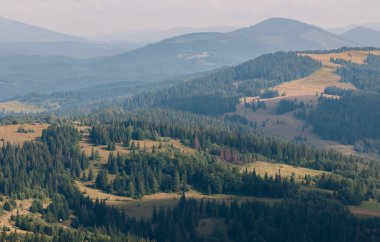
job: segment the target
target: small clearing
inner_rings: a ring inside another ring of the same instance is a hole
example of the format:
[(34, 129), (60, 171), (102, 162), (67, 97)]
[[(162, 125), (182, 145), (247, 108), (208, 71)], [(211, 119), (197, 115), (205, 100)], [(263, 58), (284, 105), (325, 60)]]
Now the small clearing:
[[(161, 207), (167, 208), (168, 207), (175, 207), (181, 197), (181, 195), (177, 193), (158, 193), (149, 195), (145, 195), (142, 199), (133, 199), (128, 197), (112, 195), (96, 189), (87, 187), (80, 181), (76, 181), (77, 186), (84, 195), (84, 196), (88, 196), (93, 200), (97, 199), (101, 200), (105, 200), (107, 205), (112, 206), (118, 207), (124, 209), (127, 215), (134, 217), (140, 218), (141, 217), (146, 219), (151, 217), (154, 207), (158, 209)], [(251, 201), (253, 200), (265, 202), (271, 204), (281, 201), (277, 199), (265, 198), (260, 198), (245, 196), (227, 195), (223, 194), (207, 195), (201, 193), (195, 190), (190, 189), (186, 194), (186, 197), (200, 200), (201, 199), (213, 199), (222, 200), (226, 202), (227, 204), (233, 201)]]
[[(109, 154), (111, 153), (125, 155), (130, 153), (130, 148), (125, 147), (121, 144), (117, 143), (116, 146), (116, 150), (112, 151), (108, 150), (106, 145), (102, 145), (96, 146), (92, 144), (88, 131), (90, 127), (84, 126), (77, 126), (77, 129), (83, 134), (83, 138), (80, 142), (80, 148), (84, 151), (87, 156), (91, 155), (92, 150), (100, 152), (100, 159), (96, 162), (100, 165), (106, 165), (108, 161)], [(148, 140), (131, 140), (135, 143), (136, 147), (138, 146), (142, 149), (146, 148), (148, 152), (152, 150), (154, 146), (159, 152), (158, 146), (162, 145), (162, 149), (167, 149), (171, 146), (184, 152), (188, 154), (193, 154), (197, 151), (189, 147), (184, 146), (179, 140), (175, 140), (168, 138), (162, 138), (158, 141)]]
[[(33, 201), (33, 199), (27, 199), (25, 200), (16, 200), (16, 202), (17, 206), (11, 211), (4, 211), (2, 215), (0, 217), (0, 227), (4, 227), (3, 226), (7, 227), (11, 229), (10, 232), (14, 232), (15, 228), (18, 231), (16, 232), (24, 234), (30, 231), (21, 230), (20, 228), (16, 227), (14, 222), (10, 220), (12, 216), (16, 216), (17, 214), (22, 215), (27, 215), (33, 217), (41, 218), (42, 215), (38, 213), (33, 213), (29, 211)], [(43, 207), (46, 208), (50, 203), (50, 201), (47, 201), (43, 203)], [(4, 204), (0, 204), (2, 207), (3, 205)]]
[(9, 113), (35, 113), (42, 112), (45, 110), (40, 107), (36, 105), (32, 104), (23, 103), (17, 100), (13, 100), (15, 101), (1, 102), (0, 105), (0, 112)]
[(275, 111), (279, 101), (283, 99), (303, 101), (304, 102), (315, 107), (317, 104), (317, 98), (314, 94), (313, 96), (283, 97), (263, 100), (266, 105), (266, 109), (260, 109), (254, 113), (251, 109), (245, 107), (243, 103), (237, 106), (237, 110), (234, 114), (244, 117), (258, 125), (256, 126), (269, 134), (282, 137), (288, 140), (293, 140), (297, 137), (301, 137), (305, 139), (307, 143), (319, 148), (326, 149), (334, 149), (346, 155), (356, 154), (351, 145), (343, 145), (334, 141), (322, 140), (319, 136), (314, 133), (311, 125), (306, 126), (304, 121), (295, 118), (294, 111), (279, 115)]
[(352, 214), (359, 217), (380, 217), (380, 203), (376, 201), (372, 200), (368, 200), (370, 201), (365, 201), (359, 206), (349, 206), (349, 208)]
[(275, 177), (276, 174), (280, 174), (283, 177), (289, 177), (294, 176), (295, 180), (298, 181), (303, 181), (306, 174), (307, 175), (313, 177), (321, 175), (324, 173), (329, 173), (322, 171), (305, 168), (297, 167), (289, 165), (278, 163), (273, 163), (267, 162), (260, 161), (252, 163), (241, 166), (240, 171), (243, 172), (246, 170), (251, 173), (254, 169), (255, 170), (257, 174), (263, 177), (267, 174), (269, 176)]
[[(20, 144), (27, 141), (32, 141), (39, 137), (41, 137), (42, 133), (42, 131), (48, 127), (50, 125), (46, 124), (19, 124), (15, 125), (8, 125), (0, 126), (0, 146), (7, 142), (13, 143)], [(34, 132), (23, 133), (18, 131), (18, 130), (21, 126), (24, 130), (29, 130)]]

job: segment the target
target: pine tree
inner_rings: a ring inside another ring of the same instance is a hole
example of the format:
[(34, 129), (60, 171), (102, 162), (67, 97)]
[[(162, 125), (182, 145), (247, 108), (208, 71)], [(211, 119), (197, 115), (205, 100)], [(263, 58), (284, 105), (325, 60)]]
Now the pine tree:
[(93, 181), (94, 180), (94, 176), (92, 168), (90, 168), (89, 171), (88, 177), (88, 181)]
[(181, 185), (179, 173), (177, 169), (176, 168), (174, 175), (174, 182), (175, 192), (179, 192), (180, 190)]
[(96, 182), (95, 183), (97, 188), (102, 189), (106, 189), (108, 186), (108, 176), (106, 171), (100, 171), (97, 176), (96, 178)]
[(82, 181), (87, 181), (87, 179), (88, 179), (85, 171), (83, 171), (82, 177)]

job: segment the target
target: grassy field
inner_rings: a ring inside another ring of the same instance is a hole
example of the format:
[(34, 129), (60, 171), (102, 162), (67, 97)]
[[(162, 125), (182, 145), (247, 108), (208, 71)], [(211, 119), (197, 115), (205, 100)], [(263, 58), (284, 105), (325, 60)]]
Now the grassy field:
[(257, 174), (263, 177), (266, 174), (273, 177), (277, 174), (281, 174), (282, 177), (289, 177), (294, 176), (295, 180), (300, 182), (304, 180), (305, 175), (311, 176), (312, 177), (322, 175), (323, 173), (327, 173), (327, 172), (316, 170), (298, 167), (278, 163), (274, 163), (259, 161), (257, 162), (251, 163), (240, 167), (240, 171), (243, 172), (246, 170), (250, 172), (254, 171), (255, 170)]
[[(124, 209), (129, 216), (148, 218), (151, 216), (155, 205), (157, 209), (160, 207), (174, 207), (180, 199), (181, 195), (177, 193), (158, 193), (150, 195), (146, 195), (141, 199), (134, 199), (127, 197), (112, 195), (96, 189), (90, 188), (85, 186), (85, 184), (79, 181), (75, 181), (78, 187), (84, 195), (84, 196), (88, 196), (92, 199), (96, 199), (105, 200), (107, 205), (111, 206), (115, 206)], [(264, 198), (260, 198), (245, 196), (241, 196), (220, 194), (210, 195), (206, 195), (194, 190), (189, 190), (191, 191), (186, 192), (186, 197), (200, 200), (201, 199), (211, 199), (224, 200), (227, 204), (233, 201), (251, 201), (253, 200), (265, 202), (271, 204), (281, 201), (277, 199)]]
[(257, 123), (258, 128), (263, 129), (266, 133), (282, 137), (288, 140), (293, 140), (297, 136), (306, 138), (307, 143), (319, 148), (326, 149), (334, 149), (346, 155), (356, 154), (351, 145), (343, 145), (334, 141), (322, 140), (318, 135), (314, 134), (312, 125), (306, 126), (304, 121), (294, 117), (294, 112), (291, 112), (280, 115), (276, 114), (275, 111), (279, 101), (282, 99), (294, 100), (296, 97), (298, 101), (303, 101), (315, 107), (317, 103), (317, 98), (314, 94), (313, 96), (283, 97), (265, 100), (266, 106), (265, 110), (261, 109), (255, 112), (250, 109), (245, 108), (244, 104), (239, 104), (235, 113), (246, 118), (250, 121)]
[(22, 103), (16, 100), (13, 101), (5, 102), (0, 103), (0, 111), (2, 111), (6, 113), (14, 112), (17, 113), (23, 112), (24, 113), (36, 113), (44, 111), (43, 109), (35, 105), (31, 104)]
[[(125, 154), (130, 154), (130, 149), (121, 145), (123, 144), (116, 144), (116, 150), (112, 151), (108, 150), (106, 145), (94, 146), (91, 141), (88, 133), (89, 127), (76, 125), (77, 129), (83, 134), (83, 138), (80, 143), (80, 148), (89, 156), (91, 155), (92, 149), (99, 152), (100, 156), (98, 163), (101, 165), (107, 164), (109, 154), (111, 153), (118, 154), (116, 153)], [(181, 151), (192, 155), (195, 151), (194, 149), (184, 146), (179, 140), (175, 140), (168, 138), (161, 138), (161, 140), (154, 141), (152, 140), (132, 140), (135, 144), (135, 145), (140, 147), (140, 149), (144, 149), (145, 146), (148, 151), (152, 151), (153, 146), (154, 147), (158, 148), (161, 143), (163, 150), (170, 148), (168, 147), (173, 147)]]
[[(26, 141), (31, 141), (36, 139), (36, 138), (41, 136), (42, 132), (42, 130), (48, 127), (50, 125), (46, 124), (25, 124), (23, 125), (10, 125), (0, 126), (0, 145), (1, 145), (5, 142), (15, 143), (19, 143), (20, 144)], [(33, 130), (33, 132), (27, 133), (19, 133), (18, 130), (21, 126), (22, 127), (27, 130)]]
[[(323, 65), (332, 67), (336, 67), (338, 65), (330, 62), (330, 58), (341, 59), (355, 63), (360, 64), (364, 64), (367, 57), (369, 53), (368, 51), (357, 51), (351, 50), (353, 51), (347, 51), (339, 53), (318, 54), (304, 54), (311, 57), (314, 59), (321, 61)], [(372, 52), (371, 50), (371, 53), (375, 54), (378, 52)]]
[(341, 77), (335, 73), (336, 68), (332, 68), (325, 66), (311, 75), (304, 78), (299, 79), (288, 82), (286, 82), (273, 88), (280, 93), (285, 93), (285, 96), (290, 97), (309, 96), (313, 96), (318, 95), (324, 92), (325, 88), (330, 86), (334, 86), (345, 89), (355, 89), (352, 84), (340, 82)]
[[(296, 80), (290, 81), (274, 87), (281, 94), (285, 93), (285, 96), (281, 96), (276, 98), (266, 99), (260, 99), (266, 103), (266, 110), (259, 110), (255, 112), (244, 107), (243, 98), (238, 106), (235, 114), (245, 117), (250, 121), (255, 122), (261, 129), (270, 134), (283, 137), (288, 140), (293, 140), (296, 136), (305, 138), (308, 143), (319, 148), (326, 149), (333, 149), (346, 155), (359, 155), (365, 158), (373, 159), (374, 157), (363, 154), (359, 154), (353, 150), (353, 146), (349, 145), (342, 145), (337, 142), (331, 141), (323, 140), (317, 135), (313, 133), (313, 127), (310, 125), (305, 125), (305, 121), (296, 119), (293, 112), (286, 113), (278, 116), (275, 111), (279, 101), (283, 99), (302, 101), (316, 108), (318, 95), (322, 93), (327, 86), (335, 86), (346, 89), (356, 89), (352, 84), (340, 82), (341, 77), (335, 73), (336, 69), (340, 65), (330, 62), (330, 57), (345, 59), (359, 64), (363, 64), (368, 55), (368, 52), (362, 51), (349, 51), (341, 53), (321, 54), (303, 54), (322, 62), (323, 67), (307, 77)], [(259, 97), (246, 97), (246, 101), (257, 100)], [(380, 54), (380, 51), (372, 52), (374, 54)]]
[(376, 201), (372, 200), (368, 200), (370, 201), (365, 201), (359, 206), (349, 206), (349, 208), (352, 214), (353, 214), (360, 217), (380, 217), (380, 203)]
[[(15, 222), (11, 221), (11, 217), (17, 215), (17, 214), (21, 215), (25, 215), (37, 218), (41, 218), (42, 216), (41, 214), (37, 213), (33, 213), (29, 211), (33, 201), (33, 199), (28, 199), (24, 200), (16, 200), (16, 202), (17, 206), (10, 211), (6, 211), (4, 210), (0, 217), (0, 227), (4, 227), (3, 226), (7, 227), (11, 229), (9, 233), (14, 231), (16, 228), (18, 233), (22, 233), (23, 234), (29, 232), (27, 231), (21, 230), (21, 229), (15, 226)], [(49, 200), (48, 200), (43, 202), (43, 206), (45, 209), (49, 205), (51, 201)], [(3, 205), (4, 202), (0, 202), (0, 206), (4, 206)], [(4, 197), (4, 201), (9, 198)]]

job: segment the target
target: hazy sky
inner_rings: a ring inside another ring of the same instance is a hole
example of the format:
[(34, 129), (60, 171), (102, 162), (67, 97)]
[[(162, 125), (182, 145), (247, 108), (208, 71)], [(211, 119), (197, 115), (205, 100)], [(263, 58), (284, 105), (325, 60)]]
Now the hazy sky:
[(249, 26), (270, 17), (288, 17), (325, 27), (343, 26), (354, 23), (380, 22), (379, 12), (380, 6), (380, 1), (376, 0), (258, 0), (0, 0), (0, 15), (5, 17), (58, 31), (79, 35), (141, 29), (164, 29), (181, 26), (192, 27), (233, 26)]

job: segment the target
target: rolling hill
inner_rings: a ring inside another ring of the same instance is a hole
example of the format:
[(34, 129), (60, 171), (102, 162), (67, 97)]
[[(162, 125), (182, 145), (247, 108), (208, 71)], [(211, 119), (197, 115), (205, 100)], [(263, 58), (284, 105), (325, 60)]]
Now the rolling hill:
[(184, 35), (171, 38), (119, 55), (97, 59), (81, 60), (66, 58), (62, 64), (62, 58), (48, 56), (44, 57), (22, 56), (14, 57), (1, 57), (0, 80), (1, 89), (0, 94), (3, 98), (18, 94), (23, 94), (33, 92), (50, 92), (76, 89), (101, 84), (126, 81), (132, 82), (141, 81), (159, 81), (175, 76), (212, 70), (228, 65), (235, 65), (263, 54), (283, 50), (330, 49), (354, 44), (337, 36), (313, 26), (294, 20), (278, 18), (272, 18), (253, 26), (226, 33), (197, 33)]
[(101, 57), (115, 55), (143, 46), (143, 44), (133, 43), (125, 41), (121, 42), (98, 42), (66, 34), (64, 34), (27, 24), (12, 20), (7, 19), (0, 16), (0, 56), (28, 55), (44, 56), (55, 55), (59, 55), (77, 58), (88, 58)]
[(2, 33), (0, 36), (0, 42), (25, 42), (26, 40), (29, 42), (46, 42), (67, 41), (84, 41), (84, 39), (77, 37), (65, 34), (60, 33), (42, 28), (23, 23), (16, 21), (4, 18), (0, 16), (0, 32)]
[(216, 33), (218, 32), (188, 34), (168, 39), (162, 41), (107, 60), (116, 63), (123, 63), (135, 68), (137, 64), (143, 63), (147, 65), (152, 72), (164, 71), (170, 74), (181, 74), (184, 72), (194, 72), (208, 70), (226, 65), (234, 65), (253, 58), (265, 53), (286, 50), (333, 49), (354, 44), (338, 36), (311, 25), (294, 20), (279, 18), (272, 18), (253, 26), (226, 33)]
[(346, 32), (341, 35), (344, 38), (349, 40), (362, 46), (371, 47), (380, 47), (380, 31), (377, 31), (370, 28), (364, 27), (357, 27), (353, 29)]

